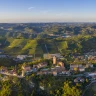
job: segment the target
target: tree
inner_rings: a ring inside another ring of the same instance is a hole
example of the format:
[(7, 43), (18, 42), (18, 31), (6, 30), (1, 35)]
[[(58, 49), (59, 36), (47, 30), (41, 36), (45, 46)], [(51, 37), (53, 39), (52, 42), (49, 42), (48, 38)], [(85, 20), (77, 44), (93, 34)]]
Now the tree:
[(12, 91), (11, 88), (11, 84), (7, 83), (9, 84), (4, 84), (1, 89), (0, 92), (0, 96), (11, 96)]
[(77, 89), (77, 86), (71, 86), (71, 82), (64, 82), (63, 92), (62, 96), (81, 96), (81, 90)]

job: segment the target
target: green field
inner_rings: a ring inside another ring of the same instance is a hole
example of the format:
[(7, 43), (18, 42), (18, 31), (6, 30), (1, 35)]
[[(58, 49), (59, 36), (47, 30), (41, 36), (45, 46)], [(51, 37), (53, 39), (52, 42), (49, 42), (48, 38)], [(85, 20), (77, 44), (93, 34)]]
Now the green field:
[[(4, 47), (3, 46), (3, 51), (4, 49), (5, 53), (12, 55), (14, 55), (27, 54), (34, 55), (34, 53), (36, 57), (43, 57), (43, 54), (48, 53), (52, 54), (57, 53), (59, 53), (58, 48), (54, 41), (55, 40), (50, 39), (46, 39), (45, 41), (45, 38), (42, 42), (38, 42), (38, 40), (36, 39), (18, 39), (8, 38), (7, 40), (6, 38), (6, 43)], [(64, 46), (63, 42), (59, 44), (60, 43), (58, 43), (61, 48), (61, 45), (63, 49), (63, 44)], [(45, 46), (45, 44), (47, 46), (47, 50)]]
[(66, 49), (67, 48), (67, 44), (66, 41), (62, 41), (60, 42), (56, 42), (58, 46), (59, 49)]
[(49, 53), (55, 54), (53, 53), (58, 53), (58, 49), (53, 40), (47, 40), (47, 43), (46, 43)]
[(37, 41), (35, 40), (27, 40), (26, 44), (22, 49), (22, 51), (27, 51), (28, 53), (26, 54), (34, 54), (36, 49), (37, 43)]

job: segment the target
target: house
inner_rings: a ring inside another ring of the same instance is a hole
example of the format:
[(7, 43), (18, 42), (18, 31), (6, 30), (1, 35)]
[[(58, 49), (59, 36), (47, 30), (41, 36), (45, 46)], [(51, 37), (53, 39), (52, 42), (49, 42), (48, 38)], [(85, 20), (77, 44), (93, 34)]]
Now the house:
[(9, 74), (16, 76), (17, 76), (16, 70), (15, 69), (10, 71), (9, 70)]
[[(78, 69), (78, 64), (70, 64), (70, 70), (74, 70), (77, 71)], [(79, 64), (79, 66), (80, 66), (80, 65)]]
[(32, 58), (34, 56), (32, 55), (27, 55), (27, 57)]
[(19, 55), (18, 54), (17, 59), (21, 60), (24, 60), (27, 56), (28, 55)]
[(19, 55), (18, 54), (17, 59), (22, 60), (23, 60), (28, 57), (28, 58), (32, 58), (34, 56), (30, 55)]
[(85, 80), (85, 79), (81, 77), (78, 77), (74, 79), (74, 82), (77, 83), (84, 82)]
[(58, 72), (56, 73), (60, 73), (66, 69), (61, 67), (57, 67), (54, 69)]
[(46, 62), (43, 62), (35, 65), (34, 63), (33, 68), (39, 68), (37, 69), (45, 67), (48, 65)]
[(60, 61), (59, 63), (58, 61), (58, 65), (62, 67), (64, 67), (64, 63)]
[(24, 72), (28, 72), (26, 73), (31, 72), (32, 72), (32, 68), (28, 65), (24, 65), (26, 66), (22, 66), (22, 70), (23, 68)]
[(57, 72), (55, 71), (52, 72), (53, 76), (57, 76)]
[(93, 68), (93, 64), (70, 64), (70, 70), (78, 71), (76, 70), (81, 71), (85, 71), (85, 68), (90, 68), (88, 67)]
[(86, 64), (86, 68), (90, 68), (88, 67), (93, 68), (93, 64)]
[(48, 71), (42, 70), (44, 71), (41, 71), (37, 72), (37, 75), (44, 75), (48, 74)]
[(85, 70), (85, 68), (83, 67), (79, 67), (79, 71), (81, 72), (84, 72)]
[(37, 72), (37, 75), (42, 75), (43, 73), (44, 72), (41, 71)]
[(62, 36), (62, 38), (67, 38), (72, 36), (69, 35), (66, 35)]
[(36, 68), (32, 68), (33, 73), (34, 72), (37, 72), (37, 69)]
[(32, 68), (28, 65), (23, 65), (22, 68), (22, 72), (21, 76), (24, 77), (25, 75), (30, 73), (33, 72)]
[(45, 90), (44, 86), (40, 86), (41, 91), (42, 90)]
[(68, 71), (64, 70), (63, 72), (62, 70), (62, 74), (69, 75), (70, 75), (70, 71)]
[(71, 75), (70, 71), (64, 70), (59, 73), (57, 74), (61, 76), (67, 75), (67, 76)]

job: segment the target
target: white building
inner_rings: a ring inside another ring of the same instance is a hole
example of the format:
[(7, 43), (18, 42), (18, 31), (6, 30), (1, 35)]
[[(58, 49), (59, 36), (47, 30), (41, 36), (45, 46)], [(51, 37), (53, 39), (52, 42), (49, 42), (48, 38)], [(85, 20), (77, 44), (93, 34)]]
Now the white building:
[(19, 55), (18, 54), (17, 59), (22, 60), (23, 60), (28, 57), (28, 58), (32, 58), (34, 56), (30, 55)]
[(21, 60), (24, 60), (27, 56), (28, 55), (19, 55), (18, 54), (17, 59)]
[(46, 59), (51, 59), (55, 56), (60, 59), (60, 58), (64, 58), (63, 57), (60, 53), (55, 53), (57, 54), (45, 54), (42, 56)]

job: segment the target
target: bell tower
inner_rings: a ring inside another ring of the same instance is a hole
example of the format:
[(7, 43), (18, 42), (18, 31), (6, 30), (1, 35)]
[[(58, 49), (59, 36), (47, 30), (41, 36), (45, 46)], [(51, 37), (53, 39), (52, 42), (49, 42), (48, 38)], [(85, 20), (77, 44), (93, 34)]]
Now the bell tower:
[(56, 61), (56, 56), (53, 56), (53, 64), (54, 64), (58, 63), (56, 62), (57, 60)]

